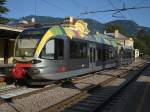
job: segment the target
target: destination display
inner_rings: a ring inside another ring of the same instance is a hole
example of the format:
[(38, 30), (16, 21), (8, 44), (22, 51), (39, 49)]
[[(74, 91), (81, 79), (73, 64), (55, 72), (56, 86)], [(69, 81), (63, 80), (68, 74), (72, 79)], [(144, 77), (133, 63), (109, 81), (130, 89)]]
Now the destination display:
[(42, 28), (38, 29), (29, 29), (24, 31), (21, 35), (22, 38), (31, 36), (34, 37), (32, 36), (37, 37), (44, 35), (45, 33), (45, 32), (49, 29), (45, 28), (40, 29)]

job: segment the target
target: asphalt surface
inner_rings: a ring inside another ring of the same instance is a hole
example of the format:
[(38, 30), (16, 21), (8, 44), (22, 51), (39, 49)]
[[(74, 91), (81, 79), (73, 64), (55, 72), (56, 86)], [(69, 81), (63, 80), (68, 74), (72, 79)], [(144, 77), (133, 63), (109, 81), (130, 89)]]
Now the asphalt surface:
[(121, 93), (118, 97), (114, 98), (110, 104), (108, 104), (102, 112), (150, 112), (150, 65), (148, 68), (143, 71), (145, 72), (142, 72), (136, 81), (135, 81)]
[(150, 66), (143, 72), (142, 72), (141, 76), (138, 78), (134, 85), (136, 86), (134, 87), (132, 88), (134, 88), (133, 93), (131, 96), (131, 97), (126, 106), (123, 112), (150, 112)]

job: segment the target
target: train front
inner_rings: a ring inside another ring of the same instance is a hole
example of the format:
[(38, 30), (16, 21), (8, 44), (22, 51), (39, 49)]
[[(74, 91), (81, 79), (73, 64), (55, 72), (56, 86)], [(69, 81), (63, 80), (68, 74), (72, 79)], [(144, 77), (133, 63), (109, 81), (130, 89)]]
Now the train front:
[(30, 70), (35, 63), (39, 63), (40, 61), (41, 60), (37, 60), (35, 54), (41, 40), (48, 29), (46, 28), (32, 28), (34, 29), (29, 29), (25, 30), (20, 34), (16, 40), (14, 50), (14, 68), (11, 69), (13, 70), (11, 70), (13, 78), (17, 79), (18, 80), (23, 79), (29, 76), (27, 75)]

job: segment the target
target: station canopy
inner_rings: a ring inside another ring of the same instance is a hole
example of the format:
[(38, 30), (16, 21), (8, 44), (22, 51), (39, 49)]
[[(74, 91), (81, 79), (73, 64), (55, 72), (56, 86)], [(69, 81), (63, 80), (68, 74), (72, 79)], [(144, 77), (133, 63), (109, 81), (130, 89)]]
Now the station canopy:
[(23, 31), (23, 28), (16, 27), (4, 25), (0, 24), (0, 39), (15, 39), (19, 34), (19, 33)]

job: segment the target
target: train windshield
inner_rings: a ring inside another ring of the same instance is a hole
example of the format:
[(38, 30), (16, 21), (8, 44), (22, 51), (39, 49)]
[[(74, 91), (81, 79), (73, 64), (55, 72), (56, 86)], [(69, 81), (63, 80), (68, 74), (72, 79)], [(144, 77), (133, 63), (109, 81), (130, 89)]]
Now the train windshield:
[(15, 56), (18, 57), (33, 57), (34, 55), (34, 53), (38, 45), (38, 44), (40, 41), (42, 37), (48, 29), (46, 28), (38, 28), (34, 29), (29, 29), (22, 32), (19, 37), (17, 41), (16, 47), (16, 51)]

